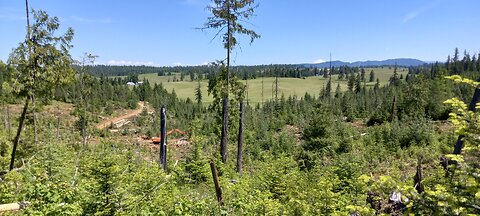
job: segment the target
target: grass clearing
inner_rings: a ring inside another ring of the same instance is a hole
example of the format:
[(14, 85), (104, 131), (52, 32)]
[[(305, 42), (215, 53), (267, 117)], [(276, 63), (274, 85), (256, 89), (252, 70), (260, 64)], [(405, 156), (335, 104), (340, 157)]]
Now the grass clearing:
[[(326, 84), (326, 79), (320, 76), (315, 77), (298, 78), (279, 78), (279, 98), (282, 94), (286, 97), (295, 95), (300, 98), (304, 96), (306, 92), (317, 97)], [(151, 84), (158, 83), (162, 83), (164, 87), (170, 92), (174, 90), (177, 96), (184, 99), (189, 98), (193, 100), (195, 99), (194, 93), (199, 81), (190, 81), (189, 76), (185, 76), (183, 81), (172, 82), (175, 79), (180, 80), (180, 74), (173, 74), (169, 76), (159, 76), (154, 73), (150, 74), (143, 74), (139, 75), (139, 80), (147, 79)], [(274, 77), (267, 77), (263, 78), (259, 77), (259, 78), (246, 81), (242, 79), (242, 82), (248, 85), (248, 99), (251, 104), (261, 103), (262, 101), (266, 101), (274, 97)], [(372, 69), (375, 74), (375, 79), (379, 78), (381, 85), (387, 84), (390, 77), (393, 75), (394, 71), (393, 67), (385, 67), (381, 68), (365, 68), (366, 74), (365, 76), (367, 80)], [(202, 80), (200, 82), (202, 93), (204, 103), (211, 103), (214, 99), (207, 93), (208, 80)], [(338, 76), (334, 75), (332, 78), (332, 92), (334, 92), (339, 83), (342, 91), (347, 90), (347, 80), (338, 80)], [(403, 75), (404, 78), (409, 70), (400, 67), (398, 70), (399, 75)], [(367, 86), (373, 86), (376, 82), (366, 82)]]

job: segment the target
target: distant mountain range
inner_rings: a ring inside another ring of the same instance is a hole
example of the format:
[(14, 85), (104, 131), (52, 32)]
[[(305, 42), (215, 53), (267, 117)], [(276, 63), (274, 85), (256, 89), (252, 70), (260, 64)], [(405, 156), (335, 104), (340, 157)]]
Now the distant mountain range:
[[(342, 61), (333, 61), (331, 62), (331, 66), (336, 67), (344, 66), (355, 67), (359, 67), (378, 66), (395, 65), (403, 67), (415, 66), (419, 66), (427, 63), (425, 62), (417, 59), (405, 58), (397, 58), (395, 59), (391, 59), (380, 61), (374, 61), (376, 60), (368, 61), (344, 62)], [(327, 68), (330, 67), (330, 62), (322, 62), (324, 63), (320, 63), (314, 64), (316, 63), (308, 64), (303, 64), (307, 67)]]

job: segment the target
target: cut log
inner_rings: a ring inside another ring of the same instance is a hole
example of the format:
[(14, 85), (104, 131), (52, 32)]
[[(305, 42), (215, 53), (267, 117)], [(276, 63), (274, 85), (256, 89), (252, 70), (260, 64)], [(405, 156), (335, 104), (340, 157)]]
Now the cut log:
[(0, 212), (13, 211), (17, 211), (23, 209), (30, 204), (30, 202), (24, 201), (22, 202), (13, 203), (5, 204), (0, 204)]
[(210, 161), (210, 165), (213, 179), (216, 193), (218, 204), (221, 206), (223, 206), (224, 202), (223, 200), (222, 191), (219, 182), (217, 170), (214, 162), (212, 158)]

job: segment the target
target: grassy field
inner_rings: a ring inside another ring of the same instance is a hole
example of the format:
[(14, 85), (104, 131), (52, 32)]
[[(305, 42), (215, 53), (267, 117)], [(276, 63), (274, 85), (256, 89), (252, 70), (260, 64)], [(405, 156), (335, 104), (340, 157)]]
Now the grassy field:
[[(307, 91), (311, 95), (318, 96), (321, 90), (326, 84), (326, 80), (322, 77), (306, 77), (305, 79), (293, 78), (279, 78), (279, 94), (287, 97), (291, 95), (295, 95), (299, 97), (303, 97)], [(175, 76), (178, 80), (180, 77), (179, 73), (171, 76), (159, 76), (156, 74), (143, 74), (139, 76), (139, 80), (148, 79), (151, 84), (156, 83), (162, 83), (165, 88), (170, 92), (174, 90), (179, 98), (186, 98), (188, 97), (194, 100), (194, 91), (199, 82), (195, 81), (193, 82), (189, 80), (189, 76), (185, 76), (185, 81), (172, 82)], [(273, 98), (273, 94), (274, 82), (275, 78), (271, 77), (266, 78), (259, 78), (242, 82), (248, 84), (248, 99), (251, 104), (262, 103), (262, 81), (263, 83), (263, 102)], [(385, 85), (393, 74), (393, 68), (384, 67), (386, 68), (366, 68), (366, 79), (368, 79), (370, 71), (374, 69), (375, 77), (380, 79), (381, 84)], [(200, 82), (204, 103), (209, 103), (214, 99), (208, 95), (207, 90), (208, 80), (204, 80)], [(339, 82), (343, 92), (347, 89), (347, 81), (343, 80), (339, 81), (337, 76), (332, 76), (332, 91), (334, 92)], [(406, 69), (401, 68), (397, 70), (405, 77), (407, 73)], [(367, 86), (373, 86), (375, 82), (369, 83), (367, 81)]]

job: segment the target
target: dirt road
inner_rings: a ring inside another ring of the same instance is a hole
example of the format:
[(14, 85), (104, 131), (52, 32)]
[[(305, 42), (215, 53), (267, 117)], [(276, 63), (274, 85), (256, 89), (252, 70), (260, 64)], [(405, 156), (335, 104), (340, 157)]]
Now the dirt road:
[(130, 118), (138, 115), (142, 112), (145, 105), (144, 102), (138, 102), (139, 108), (135, 110), (132, 110), (127, 113), (124, 115), (118, 117), (106, 119), (99, 123), (96, 127), (98, 129), (103, 129), (111, 124), (121, 120), (124, 119)]

